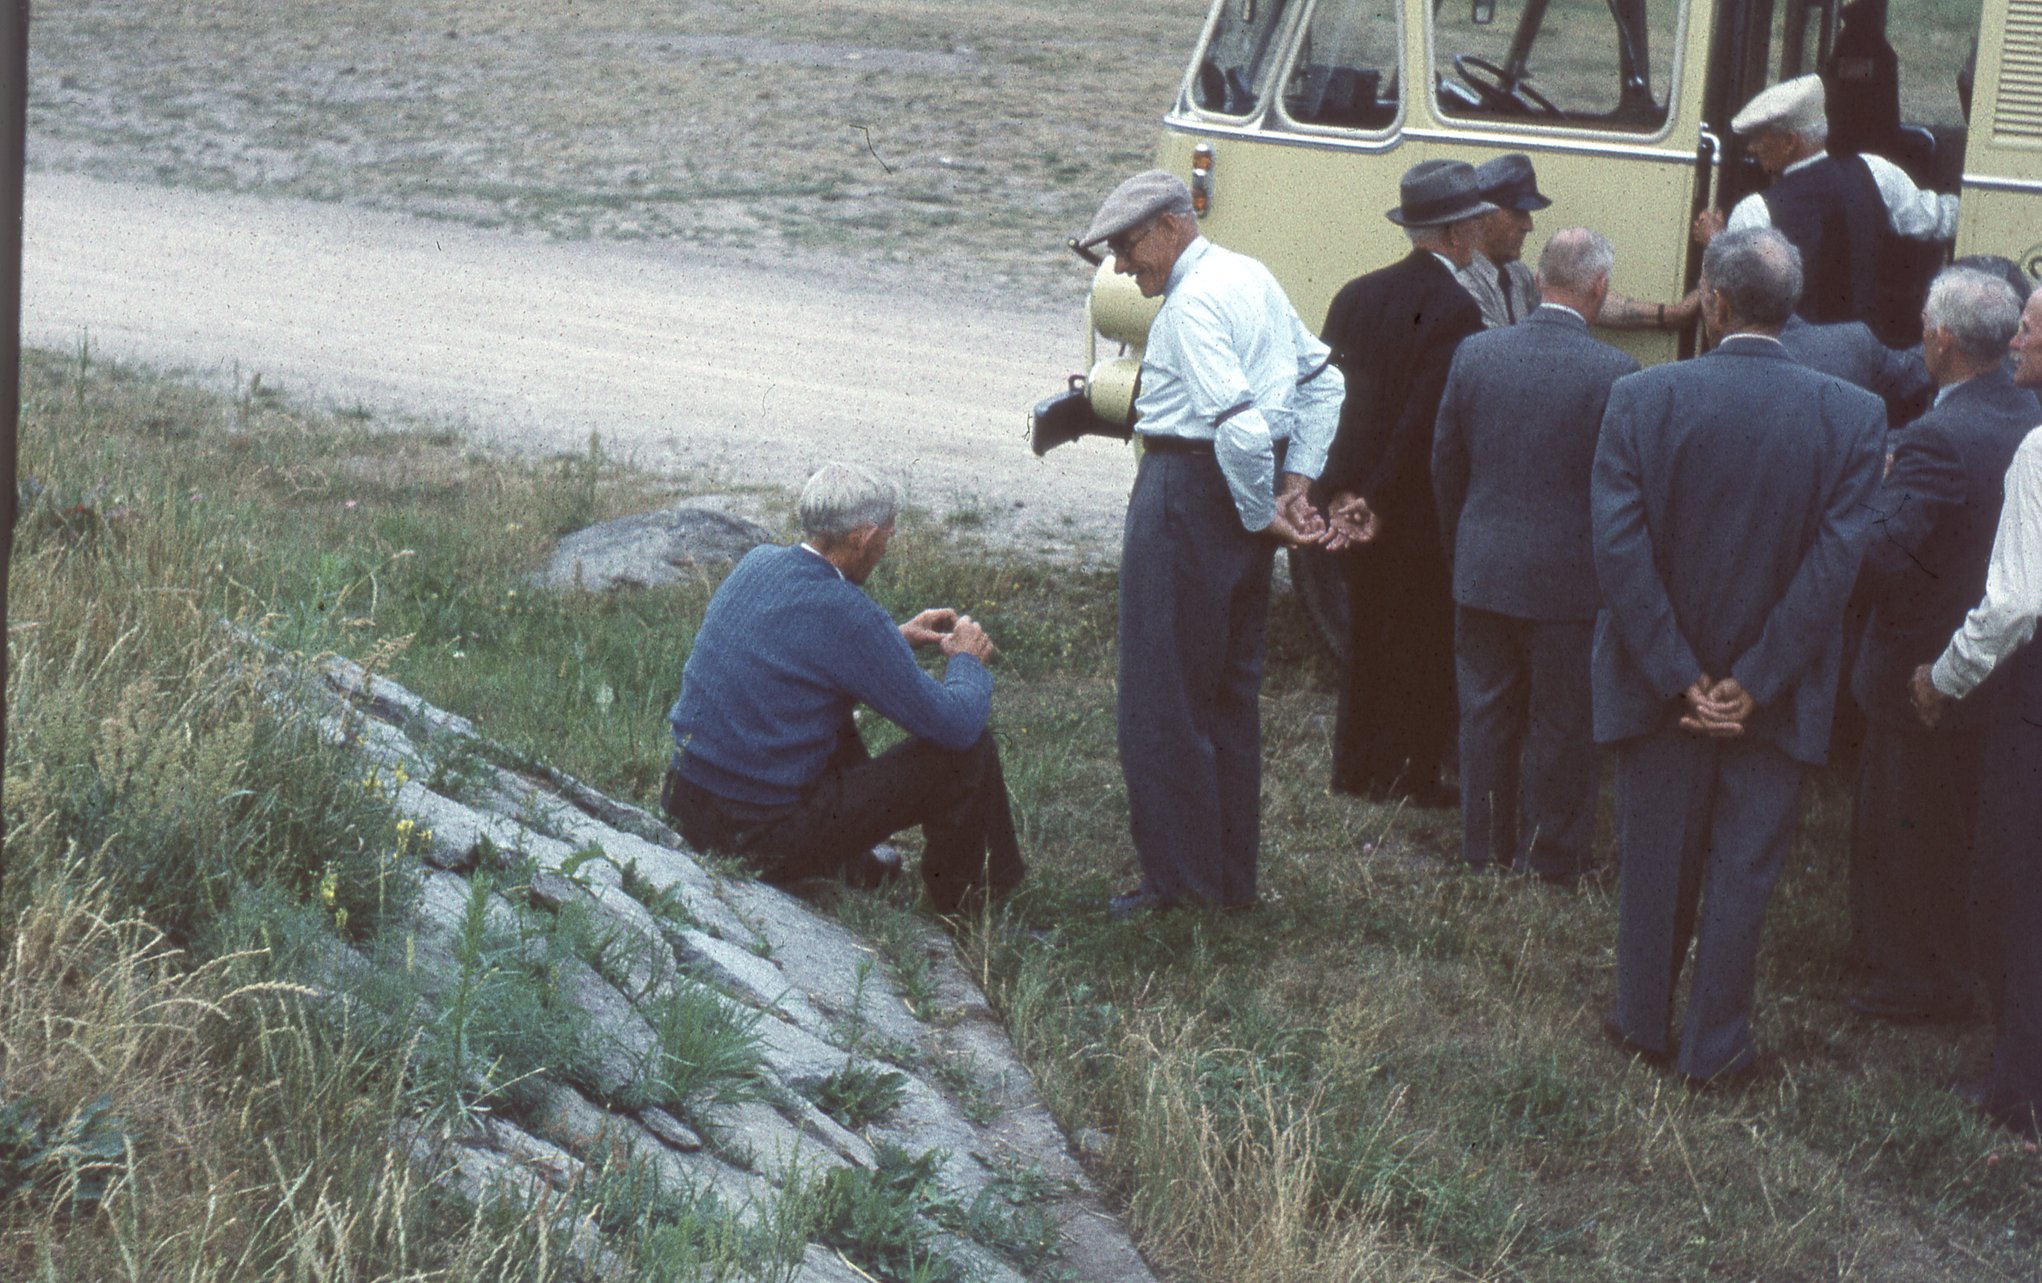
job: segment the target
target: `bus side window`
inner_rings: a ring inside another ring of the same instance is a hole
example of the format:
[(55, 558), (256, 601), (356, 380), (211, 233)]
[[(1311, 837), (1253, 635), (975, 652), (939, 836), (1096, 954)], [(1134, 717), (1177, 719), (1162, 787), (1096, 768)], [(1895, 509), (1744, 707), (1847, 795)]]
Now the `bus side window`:
[(1487, 13), (1474, 6), (1445, 2), (1433, 8), (1433, 58), (1439, 109), (1451, 117), (1520, 118), (1531, 123), (1652, 133), (1666, 124), (1673, 72), (1672, 59), (1684, 0), (1498, 0)]
[(1285, 113), (1298, 124), (1379, 131), (1390, 126), (1398, 116), (1399, 6), (1390, 0), (1321, 0), (1299, 44), (1283, 101)]
[(1289, 6), (1288, 0), (1219, 0), (1212, 20), (1210, 37), (1200, 52), (1190, 90), (1192, 104), (1203, 112), (1229, 116), (1249, 116), (1256, 110), (1267, 87), (1264, 82), (1277, 63), (1275, 39)]

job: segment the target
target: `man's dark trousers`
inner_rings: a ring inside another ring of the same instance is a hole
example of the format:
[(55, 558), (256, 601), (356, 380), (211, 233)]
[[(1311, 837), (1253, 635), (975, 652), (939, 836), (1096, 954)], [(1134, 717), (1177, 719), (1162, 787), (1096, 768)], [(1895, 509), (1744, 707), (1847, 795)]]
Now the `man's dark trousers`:
[(1616, 810), (1621, 867), (1617, 953), (1618, 988), (1612, 1018), (1628, 1041), (1653, 1052), (1670, 1053), (1673, 996), (1691, 938), (1695, 941), (1694, 971), (1675, 1068), (1701, 1080), (1744, 1069), (1756, 1056), (1750, 1032), (1759, 941), (1768, 901), (1792, 842), (1805, 766), (1764, 740), (1712, 739), (1668, 727), (1616, 745)]
[(2035, 640), (2007, 660), (2008, 686), (1988, 730), (1982, 767), (1973, 896), (1979, 908), (1975, 936), (1996, 1026), (1994, 1061), (1984, 1103), (1988, 1111), (2011, 1126), (2033, 1131), (2042, 1105), (2042, 640)]
[(1464, 859), (1514, 868), (1522, 854), (1524, 868), (1545, 878), (1572, 879), (1590, 868), (1599, 754), (1592, 737), (1590, 675), (1593, 623), (1592, 619), (1548, 621), (1525, 619), (1463, 605), (1457, 607), (1455, 648), (1460, 704), (1460, 767)]
[(1374, 543), (1341, 553), (1349, 604), (1349, 655), (1341, 687), (1333, 754), (1332, 786), (1337, 791), (1367, 798), (1386, 793), (1435, 791), (1454, 739), (1458, 707), (1455, 687), (1454, 612), (1449, 571), (1437, 538), (1438, 523), (1428, 503), (1384, 506), (1383, 532)]
[(1019, 884), (1024, 873), (996, 743), (989, 729), (968, 749), (957, 751), (912, 737), (871, 758), (854, 726), (848, 724), (822, 774), (792, 805), (763, 808), (720, 798), (669, 769), (662, 803), (691, 845), (748, 859), (767, 882), (784, 883), (856, 869), (871, 848), (903, 830), (920, 824), (925, 841), (921, 872), (932, 902), (945, 913), (959, 907), (974, 890), (1006, 891)]
[(1211, 449), (1175, 449), (1145, 447), (1126, 517), (1119, 590), (1118, 747), (1127, 789), (1131, 829), (1146, 891), (1167, 906), (1193, 897), (1219, 909), (1248, 905), (1256, 899), (1261, 763), (1259, 704), (1274, 544), (1266, 534), (1247, 532)]
[(1978, 805), (1978, 786), (1984, 731), (1974, 727), (1908, 727), (1871, 721), (1860, 751), (1852, 823), (1850, 893), (1856, 952), (1867, 972), (1867, 991), (1899, 1008), (1911, 1008), (1925, 1015), (1960, 1016), (1971, 1007), (1972, 970), (1969, 922), (1970, 855)]

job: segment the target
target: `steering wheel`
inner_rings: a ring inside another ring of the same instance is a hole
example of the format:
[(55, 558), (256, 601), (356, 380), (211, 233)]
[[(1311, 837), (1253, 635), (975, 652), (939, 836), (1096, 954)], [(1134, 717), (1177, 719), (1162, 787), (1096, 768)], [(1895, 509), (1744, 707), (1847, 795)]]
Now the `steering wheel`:
[(1470, 54), (1456, 54), (1452, 60), (1453, 69), (1473, 89), (1480, 104), (1500, 113), (1526, 115), (1540, 113), (1557, 118), (1566, 114), (1525, 79), (1511, 79), (1502, 69), (1486, 59)]

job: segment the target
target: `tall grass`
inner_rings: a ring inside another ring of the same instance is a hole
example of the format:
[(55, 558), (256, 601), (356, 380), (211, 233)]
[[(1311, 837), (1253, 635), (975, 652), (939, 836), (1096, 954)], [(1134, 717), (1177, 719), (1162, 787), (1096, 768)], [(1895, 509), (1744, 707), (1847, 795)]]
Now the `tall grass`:
[[(1606, 892), (1564, 893), (1459, 871), (1453, 817), (1361, 805), (1324, 791), (1331, 678), (1292, 602), (1277, 601), (1265, 695), (1264, 906), (1218, 919), (1183, 913), (1118, 927), (1086, 903), (1133, 876), (1112, 734), (1112, 577), (1007, 559), (928, 515), (911, 515), (869, 587), (895, 612), (944, 603), (972, 612), (1001, 644), (995, 721), (1034, 877), (1011, 913), (963, 924), (962, 942), (1055, 1113), (1075, 1132), (1151, 1255), (1185, 1277), (1263, 1283), (1315, 1280), (1999, 1279), (2032, 1277), (2042, 1241), (2042, 1158), (1971, 1119), (1941, 1084), (1983, 1061), (1990, 1031), (1877, 1028), (1848, 1018), (1841, 860), (1848, 782), (1821, 774), (1772, 910), (1761, 965), (1758, 1035), (1780, 1067), (1747, 1092), (1695, 1096), (1601, 1044), (1595, 1029), (1613, 982), (1614, 901)], [(10, 920), (97, 888), (108, 922), (162, 913), (146, 997), (178, 978), (215, 1009), (192, 1034), (205, 1053), (165, 1057), (161, 1085), (122, 1088), (81, 1056), (32, 1074), (9, 1042), (5, 1094), (34, 1090), (58, 1114), (109, 1093), (137, 1135), (194, 1140), (139, 1149), (119, 1197), (78, 1226), (0, 1209), (0, 1243), (59, 1278), (115, 1277), (132, 1244), (183, 1253), (206, 1221), (198, 1191), (251, 1191), (229, 1218), (267, 1264), (324, 1241), (337, 1278), (500, 1268), (511, 1278), (559, 1267), (554, 1227), (517, 1219), (517, 1265), (501, 1265), (474, 1214), (441, 1207), (391, 1157), (384, 1128), (409, 1091), (364, 1029), (321, 1032), (305, 999), (271, 990), (226, 996), (272, 973), (203, 964), (249, 942), (305, 948), (376, 929), (372, 897), (328, 903), (330, 861), (349, 859), (348, 887), (370, 887), (392, 836), (347, 771), (246, 690), (208, 635), (213, 616), (236, 616), (299, 648), (379, 656), (392, 673), (498, 738), (622, 796), (652, 805), (667, 746), (662, 719), (710, 582), (626, 596), (534, 596), (522, 578), (545, 551), (551, 465), (467, 456), (452, 440), (258, 401), (235, 431), (220, 404), (174, 382), (42, 356), (29, 364), (29, 470), (43, 484), (15, 584), (16, 739), (9, 756)], [(667, 495), (614, 463), (581, 461), (597, 478), (568, 499), (598, 516), (653, 506)], [(736, 1240), (682, 1191), (661, 1195), (692, 1228), (661, 1239), (675, 1263)], [(160, 777), (261, 794), (218, 809), (171, 804), (151, 831), (148, 781)], [(272, 1160), (260, 1122), (286, 1089), (303, 1093), (323, 1121)], [(162, 887), (122, 862), (190, 842), (201, 887)], [(271, 888), (262, 931), (225, 929), (237, 884)], [(226, 1278), (213, 1250), (178, 1264)], [(882, 906), (846, 913), (870, 929), (889, 922)], [(911, 951), (881, 949), (888, 966), (913, 971)], [(1015, 919), (1051, 928), (1047, 943), (1012, 929)], [(83, 801), (122, 781), (99, 811)]]

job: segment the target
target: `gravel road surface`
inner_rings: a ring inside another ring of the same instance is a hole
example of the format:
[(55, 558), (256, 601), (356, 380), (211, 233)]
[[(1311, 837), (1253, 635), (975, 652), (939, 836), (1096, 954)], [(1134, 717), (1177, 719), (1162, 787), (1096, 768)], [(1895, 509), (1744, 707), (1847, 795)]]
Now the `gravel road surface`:
[(454, 423), (480, 440), (543, 454), (583, 450), (598, 431), (605, 450), (661, 472), (701, 472), (723, 484), (795, 485), (819, 461), (846, 457), (886, 468), (905, 482), (910, 499), (941, 515), (964, 511), (989, 540), (1021, 550), (1090, 559), (1114, 557), (1132, 462), (1126, 447), (1094, 437), (1036, 460), (1025, 441), (1025, 409), (1058, 387), (1080, 358), (1076, 307), (982, 296), (963, 283), (814, 257), (753, 260), (678, 244), (563, 242), (313, 203), (167, 189), (34, 171), (27, 182), (22, 333), (26, 342), (68, 352), (86, 338), (94, 355), (247, 380), (319, 401)]

